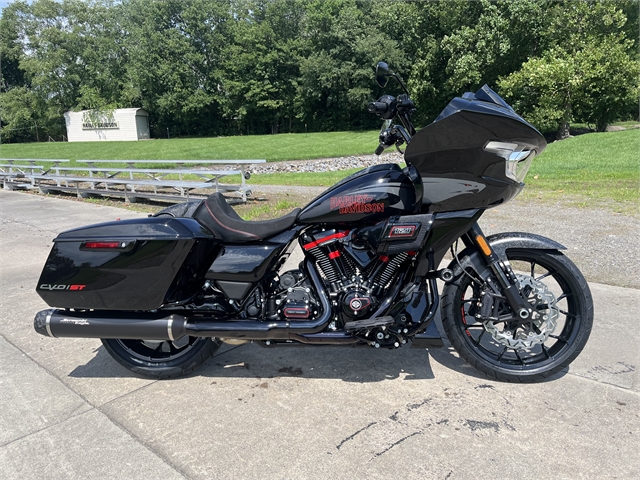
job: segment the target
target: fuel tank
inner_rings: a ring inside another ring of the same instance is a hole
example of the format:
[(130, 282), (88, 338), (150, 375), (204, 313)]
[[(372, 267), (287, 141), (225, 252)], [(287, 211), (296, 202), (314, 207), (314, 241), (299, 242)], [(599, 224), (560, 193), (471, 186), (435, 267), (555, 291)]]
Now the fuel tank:
[(303, 224), (329, 224), (362, 223), (374, 222), (395, 215), (404, 215), (417, 212), (420, 208), (422, 200), (422, 183), (414, 167), (402, 169), (396, 164), (384, 164), (373, 166), (353, 174), (324, 192), (303, 209), (296, 223)]

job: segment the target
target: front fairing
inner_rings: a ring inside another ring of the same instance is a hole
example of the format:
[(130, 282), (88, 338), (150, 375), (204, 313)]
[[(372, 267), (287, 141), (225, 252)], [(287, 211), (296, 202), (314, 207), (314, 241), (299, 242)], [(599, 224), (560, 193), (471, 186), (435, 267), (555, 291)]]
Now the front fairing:
[[(546, 141), (539, 131), (515, 113), (495, 92), (486, 86), (474, 94), (465, 94), (465, 98), (454, 98), (434, 122), (416, 133), (405, 151), (405, 160), (416, 168), (422, 177), (424, 185), (423, 203), (432, 211), (451, 211), (472, 208), (486, 208), (504, 203), (519, 193), (524, 185), (508, 168), (509, 154), (502, 150), (487, 148), (497, 144), (514, 145), (517, 150), (531, 152), (521, 158), (528, 163), (546, 148)], [(519, 172), (526, 171), (511, 165), (511, 170)]]

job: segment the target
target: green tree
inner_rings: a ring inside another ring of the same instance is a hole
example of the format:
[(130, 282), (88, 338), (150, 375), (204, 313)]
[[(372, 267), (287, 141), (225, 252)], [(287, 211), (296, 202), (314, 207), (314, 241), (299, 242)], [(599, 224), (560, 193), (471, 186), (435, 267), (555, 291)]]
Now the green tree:
[(602, 39), (601, 43), (585, 49), (576, 55), (576, 61), (580, 74), (580, 93), (574, 109), (577, 120), (594, 125), (597, 131), (605, 131), (606, 127), (614, 121), (628, 115), (628, 118), (637, 118), (638, 112), (637, 108), (640, 95), (640, 62), (629, 54), (632, 42), (619, 42), (609, 37)]
[(164, 135), (166, 128), (171, 128), (174, 134), (190, 135), (219, 134), (220, 125), (218, 100), (221, 95), (221, 80), (220, 65), (222, 61), (222, 53), (228, 44), (227, 23), (229, 19), (229, 3), (222, 1), (211, 2), (204, 0), (130, 0), (125, 6), (128, 17), (127, 24), (129, 61), (127, 65), (127, 74), (130, 79), (130, 88), (125, 95), (130, 104), (139, 104), (150, 112), (150, 121), (156, 135)]
[(381, 31), (372, 12), (372, 2), (359, 3), (354, 0), (328, 0), (307, 3), (302, 35), (306, 41), (307, 55), (300, 63), (300, 78), (296, 98), (297, 117), (303, 122), (318, 130), (333, 130), (349, 128), (361, 129), (378, 126), (378, 119), (366, 113), (366, 105), (379, 91), (373, 80), (374, 65), (384, 57), (404, 65), (404, 55), (395, 40), (390, 38)]
[(556, 130), (558, 139), (566, 138), (569, 134), (569, 127), (573, 117), (573, 111), (576, 98), (580, 93), (581, 85), (576, 61), (574, 57), (566, 54), (560, 50), (548, 50), (542, 57), (533, 58), (525, 63), (520, 70), (511, 74), (499, 82), (500, 92), (516, 111), (541, 130)]
[[(366, 114), (366, 104), (384, 92), (373, 81), (373, 67), (383, 59), (404, 78), (418, 107), (417, 124), (433, 119), (452, 97), (485, 84), (499, 87), (517, 109), (542, 128), (554, 128), (564, 137), (572, 120), (586, 121), (601, 129), (616, 118), (637, 113), (638, 81), (638, 0), (569, 0), (562, 2), (530, 0), (465, 1), (269, 0), (37, 0), (17, 1), (4, 8), (0, 18), (0, 124), (3, 140), (24, 141), (64, 134), (63, 113), (71, 108), (105, 112), (117, 107), (141, 106), (149, 111), (153, 135), (210, 135), (291, 131), (350, 129), (376, 128), (379, 124), (377, 117)], [(384, 93), (399, 94), (401, 88), (391, 81)]]
[(521, 69), (503, 77), (499, 83), (501, 92), (517, 111), (526, 115), (538, 127), (544, 129), (556, 129), (556, 138), (561, 139), (568, 136), (571, 122), (575, 119), (594, 123), (599, 130), (604, 130), (609, 123), (617, 118), (631, 105), (638, 102), (638, 56), (632, 56), (634, 42), (627, 40), (624, 29), (627, 17), (615, 2), (585, 2), (575, 1), (562, 4), (552, 4), (548, 14), (549, 22), (545, 35), (546, 40), (551, 46), (542, 56), (531, 59), (522, 65)]
[(20, 67), (19, 62), (24, 53), (23, 46), (20, 35), (20, 28), (22, 9), (26, 8), (26, 3), (22, 2), (15, 2), (5, 7), (0, 18), (0, 91), (6, 91), (14, 87), (20, 87), (25, 85), (25, 73)]
[(13, 141), (32, 141), (39, 140), (41, 135), (45, 137), (48, 132), (43, 117), (37, 113), (46, 110), (46, 106), (42, 103), (41, 98), (25, 86), (11, 88), (7, 91), (0, 94), (0, 112), (2, 112), (1, 124), (2, 124), (0, 141), (3, 143)]
[(23, 2), (17, 2), (4, 7), (0, 21), (0, 141), (22, 141), (35, 139), (35, 128), (36, 124), (30, 106), (34, 99), (29, 94), (25, 72), (20, 67), (20, 60), (24, 54), (20, 33), (20, 27), (22, 10), (27, 5)]
[[(126, 60), (122, 30), (118, 23), (120, 4), (87, 3), (77, 0), (66, 0), (59, 2), (48, 0), (39, 0), (29, 4), (23, 2), (10, 5), (3, 13), (2, 46), (10, 52), (13, 62), (18, 61), (19, 82), (25, 88), (12, 94), (9, 89), (3, 94), (4, 116), (24, 123), (25, 111), (29, 111), (32, 122), (40, 128), (44, 136), (62, 136), (65, 131), (63, 113), (71, 109), (94, 108), (119, 104), (122, 85), (125, 80), (124, 67)], [(17, 78), (14, 67), (12, 78)], [(19, 109), (19, 98), (24, 102)]]
[(223, 102), (225, 114), (241, 132), (252, 133), (277, 133), (286, 125), (291, 132), (294, 113), (294, 98), (299, 74), (300, 52), (303, 43), (300, 37), (300, 23), (304, 14), (304, 3), (298, 0), (260, 1), (234, 1), (233, 8), (232, 42), (225, 50), (222, 87), (225, 94)]

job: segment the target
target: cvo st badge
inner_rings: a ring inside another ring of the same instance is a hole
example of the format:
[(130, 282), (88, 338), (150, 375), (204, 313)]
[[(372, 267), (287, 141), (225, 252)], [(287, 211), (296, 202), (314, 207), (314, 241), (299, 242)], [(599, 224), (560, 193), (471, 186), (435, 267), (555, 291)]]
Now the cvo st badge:
[(85, 289), (86, 285), (82, 285), (76, 284), (72, 285), (54, 284), (40, 284), (39, 289), (52, 291), (57, 290), (63, 290), (80, 291)]

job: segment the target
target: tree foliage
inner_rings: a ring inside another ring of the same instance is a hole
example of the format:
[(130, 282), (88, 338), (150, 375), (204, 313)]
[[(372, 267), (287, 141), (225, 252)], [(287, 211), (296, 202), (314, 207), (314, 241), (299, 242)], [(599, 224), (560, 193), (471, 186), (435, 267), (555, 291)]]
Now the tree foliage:
[(544, 129), (557, 129), (557, 138), (564, 138), (569, 135), (569, 125), (574, 120), (594, 124), (598, 131), (603, 131), (609, 123), (632, 112), (637, 106), (639, 91), (639, 69), (637, 43), (626, 37), (628, 32), (625, 28), (627, 21), (622, 2), (598, 2), (568, 1), (561, 4), (552, 4), (547, 13), (549, 20), (544, 33), (548, 48), (541, 56), (532, 58), (523, 64), (521, 69), (502, 78), (499, 85), (507, 100), (512, 102), (515, 109), (524, 114), (536, 125)]
[[(142, 107), (149, 111), (154, 136), (184, 136), (268, 133), (376, 128), (378, 120), (366, 113), (366, 104), (383, 93), (373, 80), (373, 67), (383, 59), (405, 79), (419, 108), (417, 124), (431, 121), (452, 97), (487, 83), (506, 96), (516, 109), (541, 129), (557, 129), (562, 138), (572, 121), (588, 122), (601, 129), (620, 118), (638, 115), (638, 0), (569, 0), (562, 2), (535, 0), (466, 1), (274, 0), (36, 0), (14, 2), (3, 9), (0, 19), (0, 121), (2, 141), (31, 141), (64, 135), (64, 111), (86, 109), (99, 112), (121, 107)], [(393, 82), (387, 89), (389, 94), (398, 88)]]

